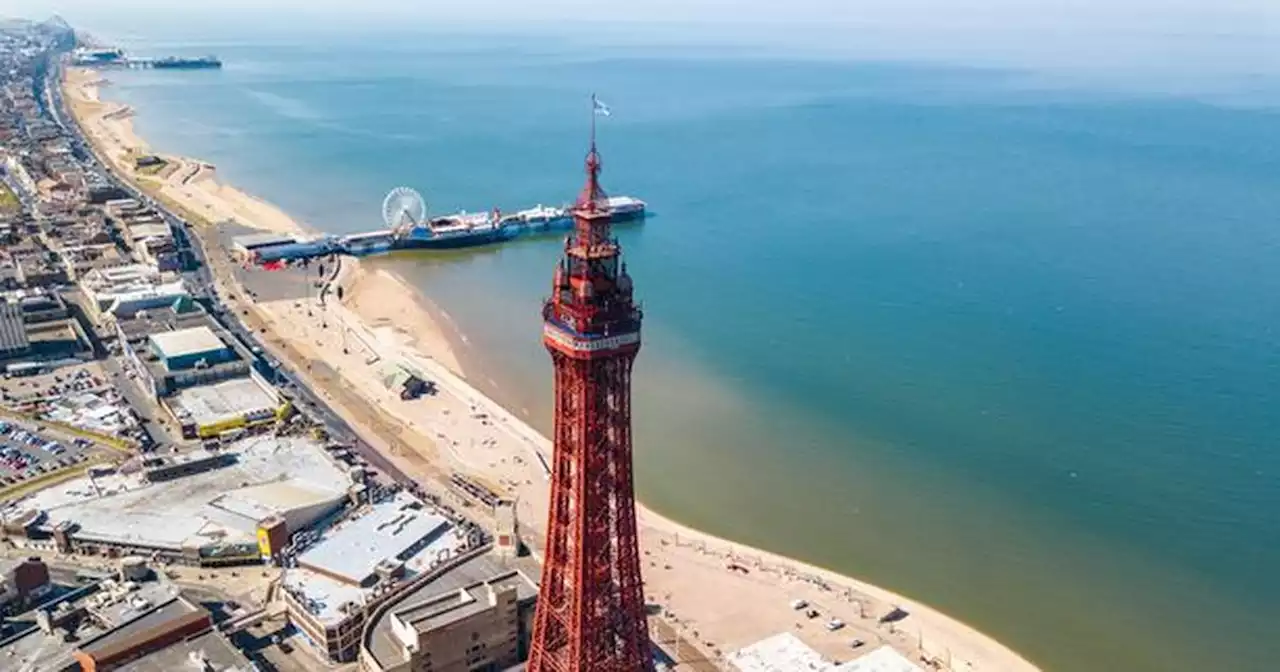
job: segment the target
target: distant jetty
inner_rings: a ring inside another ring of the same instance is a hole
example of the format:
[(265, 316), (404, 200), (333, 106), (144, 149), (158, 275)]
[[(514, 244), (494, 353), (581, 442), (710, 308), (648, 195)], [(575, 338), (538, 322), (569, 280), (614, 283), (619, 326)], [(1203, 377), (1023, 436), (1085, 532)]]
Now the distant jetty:
[(122, 48), (81, 48), (72, 52), (72, 63), (78, 66), (130, 68), (137, 69), (215, 69), (223, 67), (221, 60), (214, 56), (193, 58), (175, 57), (150, 58), (129, 56)]

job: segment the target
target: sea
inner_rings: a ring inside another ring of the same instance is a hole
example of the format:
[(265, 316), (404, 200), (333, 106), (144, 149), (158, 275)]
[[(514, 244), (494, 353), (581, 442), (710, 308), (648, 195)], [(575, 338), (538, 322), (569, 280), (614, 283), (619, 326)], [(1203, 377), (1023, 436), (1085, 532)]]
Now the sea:
[[(941, 609), (997, 638), (1049, 671), (1274, 671), (1280, 663), (1280, 129), (1280, 67), (1217, 76), (1200, 59), (1130, 76), (1094, 61), (1083, 69), (856, 53), (670, 39), (627, 31), (451, 29), (400, 25), (349, 33), (298, 26), (163, 25), (120, 21), (96, 33), (140, 55), (219, 55), (223, 70), (112, 72), (103, 96), (136, 106), (136, 128), (156, 149), (210, 160), (226, 181), (278, 205), (319, 232), (343, 233), (380, 228), (383, 195), (401, 185), (421, 191), (432, 214), (565, 204), (581, 187), (594, 92), (613, 113), (597, 119), (606, 190), (647, 200), (652, 217), (616, 230), (643, 304), (646, 342), (636, 365), (634, 413), (638, 496), (653, 509), (690, 525), (873, 582)], [(545, 431), (551, 418), (550, 359), (539, 342), (540, 306), (564, 242), (554, 235), (464, 252), (399, 254), (370, 262), (399, 274), (429, 297), (455, 331), (470, 379)]]

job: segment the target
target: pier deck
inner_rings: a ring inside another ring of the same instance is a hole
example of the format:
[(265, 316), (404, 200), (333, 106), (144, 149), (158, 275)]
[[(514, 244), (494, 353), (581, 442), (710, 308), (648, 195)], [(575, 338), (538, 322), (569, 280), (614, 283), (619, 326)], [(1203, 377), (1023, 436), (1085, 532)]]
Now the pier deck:
[[(420, 224), (394, 229), (390, 228), (341, 236), (326, 235), (307, 240), (282, 240), (275, 244), (256, 246), (246, 254), (248, 262), (270, 268), (279, 268), (289, 264), (335, 255), (361, 257), (409, 249), (436, 250), (468, 248), (503, 243), (525, 235), (571, 229), (574, 219), (568, 209), (538, 207), (503, 216), (496, 212), (486, 214), (465, 213), (435, 218)], [(613, 221), (619, 223), (643, 221), (647, 215), (645, 202), (626, 196), (610, 199)]]

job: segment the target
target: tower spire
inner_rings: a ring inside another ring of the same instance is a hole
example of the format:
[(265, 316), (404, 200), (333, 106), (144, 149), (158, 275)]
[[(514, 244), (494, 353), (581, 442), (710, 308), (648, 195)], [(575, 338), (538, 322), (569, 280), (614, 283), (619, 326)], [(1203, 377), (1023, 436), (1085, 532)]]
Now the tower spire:
[(591, 98), (591, 125), (589, 150), (586, 157), (586, 183), (578, 198), (575, 209), (592, 211), (605, 208), (607, 204), (607, 196), (599, 184), (599, 176), (602, 169), (602, 162), (597, 148), (596, 137), (596, 121), (603, 107), (594, 93)]

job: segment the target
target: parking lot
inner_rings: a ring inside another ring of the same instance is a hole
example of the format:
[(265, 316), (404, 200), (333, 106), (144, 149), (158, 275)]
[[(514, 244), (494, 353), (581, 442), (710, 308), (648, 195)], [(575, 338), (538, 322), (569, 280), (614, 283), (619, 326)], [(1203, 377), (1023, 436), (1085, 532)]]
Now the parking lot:
[(83, 462), (100, 449), (85, 439), (56, 437), (35, 427), (6, 421), (0, 421), (0, 486), (6, 486), (21, 482), (30, 478)]
[(0, 384), (0, 397), (6, 405), (11, 406), (69, 394), (90, 393), (108, 389), (110, 385), (101, 367), (95, 361), (60, 368), (52, 372), (35, 375), (6, 377)]
[(54, 371), (37, 375), (11, 376), (0, 382), (0, 403), (25, 413), (34, 414), (37, 418), (60, 422), (103, 434), (136, 440), (146, 445), (150, 443), (139, 418), (130, 403), (134, 401), (121, 393), (120, 380), (103, 366), (104, 362), (88, 362), (59, 368)]

